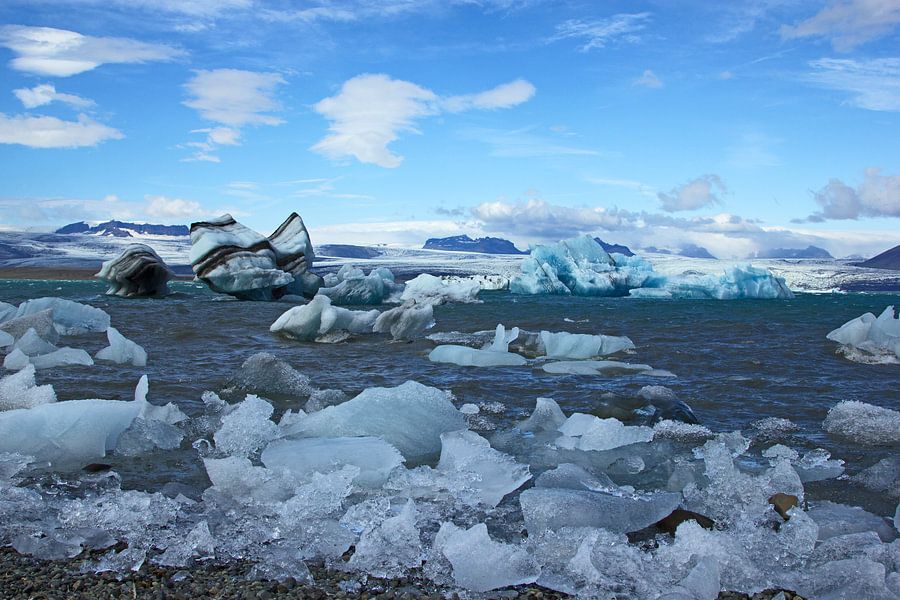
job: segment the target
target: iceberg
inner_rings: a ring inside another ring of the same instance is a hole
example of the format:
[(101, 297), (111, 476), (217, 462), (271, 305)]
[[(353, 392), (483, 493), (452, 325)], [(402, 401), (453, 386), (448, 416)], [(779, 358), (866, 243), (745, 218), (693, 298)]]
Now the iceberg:
[(322, 278), (309, 270), (315, 260), (314, 249), (302, 218), (296, 212), (292, 212), (288, 217), (268, 238), (270, 244), (275, 254), (277, 268), (293, 276), (293, 281), (286, 286), (282, 293), (304, 296), (310, 298), (314, 296), (322, 285)]
[(35, 366), (28, 364), (18, 372), (4, 377), (0, 381), (0, 411), (24, 408), (25, 409), (45, 404), (56, 402), (56, 395), (52, 385), (45, 385), (37, 386), (35, 380)]
[(888, 306), (877, 318), (871, 313), (866, 313), (859, 317), (847, 322), (839, 328), (828, 333), (825, 338), (839, 343), (844, 354), (848, 359), (865, 363), (900, 363), (900, 317), (895, 316), (894, 306)]
[(891, 445), (900, 443), (900, 412), (886, 408), (857, 401), (842, 401), (830, 409), (823, 423), (824, 429), (829, 433), (866, 445)]
[(394, 340), (412, 340), (424, 336), (425, 332), (435, 324), (433, 304), (419, 304), (414, 300), (407, 300), (400, 306), (381, 313), (376, 320), (372, 330), (377, 333), (390, 333)]
[[(28, 357), (28, 362), (39, 370), (54, 368), (62, 366), (92, 366), (94, 363), (90, 356), (85, 350), (68, 347), (63, 347), (47, 354)], [(5, 358), (10, 359), (19, 351), (16, 350)], [(10, 366), (4, 361), (5, 368), (17, 368)]]
[(720, 276), (708, 274), (687, 274), (665, 277), (659, 277), (649, 282), (646, 287), (632, 291), (630, 295), (634, 297), (644, 297), (686, 299), (712, 299), (725, 300), (750, 298), (767, 299), (789, 299), (794, 297), (783, 278), (775, 276), (768, 270), (747, 264), (726, 268), (724, 274)]
[(375, 309), (368, 311), (354, 311), (332, 306), (330, 297), (317, 295), (307, 304), (291, 308), (280, 316), (270, 327), (270, 331), (301, 341), (332, 341), (334, 334), (343, 334), (345, 338), (350, 334), (372, 333), (375, 322), (380, 313)]
[[(44, 297), (25, 301), (18, 306), (16, 317), (22, 317), (34, 315), (48, 309), (52, 311), (52, 320), (56, 329), (60, 335), (77, 335), (90, 332), (105, 332), (110, 324), (110, 316), (104, 311), (95, 307), (65, 299), (52, 297)], [(39, 336), (51, 342), (55, 341), (46, 336), (36, 325), (28, 325), (35, 328)], [(11, 322), (3, 324), (9, 326)]]
[(163, 296), (168, 293), (168, 281), (173, 277), (173, 273), (159, 256), (151, 247), (144, 244), (130, 244), (115, 258), (104, 262), (95, 277), (106, 283), (108, 287), (106, 294), (126, 297)]
[(39, 336), (34, 328), (29, 328), (13, 345), (13, 349), (16, 349), (28, 356), (33, 356), (55, 352), (58, 348), (49, 342)]
[(476, 592), (484, 592), (503, 587), (534, 583), (538, 578), (541, 571), (540, 564), (521, 546), (494, 541), (490, 537), (485, 523), (479, 523), (468, 529), (462, 529), (448, 522), (442, 523), (435, 540), (433, 552), (442, 554), (450, 563), (454, 580), (457, 585)]
[(428, 357), (430, 361), (434, 362), (455, 364), (461, 366), (476, 366), (481, 367), (504, 366), (520, 366), (526, 364), (526, 359), (520, 355), (508, 352), (508, 345), (519, 336), (519, 330), (516, 326), (507, 334), (503, 325), (499, 324), (496, 329), (494, 340), (488, 348), (478, 349), (465, 346), (453, 345), (439, 345), (432, 350)]
[(441, 304), (447, 302), (468, 303), (477, 302), (477, 296), (481, 290), (481, 285), (475, 280), (458, 280), (449, 282), (432, 275), (423, 273), (408, 281), (400, 296), (401, 301), (415, 300), (418, 304)]
[(394, 388), (368, 388), (352, 399), (335, 406), (329, 406), (308, 416), (285, 428), (286, 437), (326, 437), (369, 436), (380, 437), (399, 450), (408, 462), (420, 463), (438, 455), (441, 450), (441, 433), (466, 428), (463, 417), (452, 404), (449, 393), (411, 381)]
[(315, 472), (323, 474), (342, 469), (345, 465), (352, 465), (358, 469), (358, 473), (353, 480), (354, 485), (377, 489), (385, 483), (393, 470), (403, 464), (404, 459), (398, 450), (380, 438), (374, 437), (337, 437), (333, 438), (318, 438), (284, 439), (274, 441), (268, 445), (262, 453), (261, 459), (266, 468), (285, 470), (302, 479), (308, 478)]
[(328, 296), (334, 304), (345, 305), (376, 305), (394, 300), (403, 289), (403, 285), (395, 283), (393, 274), (388, 268), (380, 267), (372, 270), (368, 275), (364, 275), (363, 271), (350, 265), (344, 265), (335, 276), (328, 277), (325, 282), (328, 287), (319, 288), (318, 294)]
[(540, 339), (547, 357), (554, 359), (590, 359), (595, 357), (608, 355), (627, 350), (635, 349), (634, 343), (627, 337), (623, 336), (590, 335), (586, 334), (574, 334), (566, 332), (560, 332), (552, 333), (548, 331), (540, 331)]
[(252, 355), (244, 361), (239, 369), (229, 380), (227, 388), (222, 391), (223, 395), (233, 395), (241, 393), (248, 393), (260, 395), (273, 400), (285, 399), (294, 400), (310, 397), (314, 390), (309, 378), (296, 370), (286, 362), (269, 353), (261, 352)]
[(108, 361), (120, 364), (130, 364), (134, 366), (146, 366), (147, 362), (147, 353), (141, 346), (125, 337), (116, 328), (110, 327), (106, 330), (108, 341), (110, 345), (97, 352), (95, 356), (98, 360)]

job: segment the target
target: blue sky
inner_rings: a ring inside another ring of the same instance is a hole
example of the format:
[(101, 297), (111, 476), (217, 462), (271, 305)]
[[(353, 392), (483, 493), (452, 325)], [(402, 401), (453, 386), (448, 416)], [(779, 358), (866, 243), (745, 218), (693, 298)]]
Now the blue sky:
[(522, 245), (585, 233), (632, 245), (677, 248), (695, 242), (722, 256), (745, 256), (764, 248), (821, 245), (836, 255), (875, 253), (900, 242), (900, 0), (700, 2), (554, 2), (535, 0), (368, 0), (306, 2), (242, 0), (5, 0), (0, 15), (0, 226), (49, 228), (74, 221), (115, 218), (181, 224), (226, 212), (265, 233), (295, 209), (305, 218), (315, 242), (421, 244), (426, 237), (459, 234), (504, 236)]

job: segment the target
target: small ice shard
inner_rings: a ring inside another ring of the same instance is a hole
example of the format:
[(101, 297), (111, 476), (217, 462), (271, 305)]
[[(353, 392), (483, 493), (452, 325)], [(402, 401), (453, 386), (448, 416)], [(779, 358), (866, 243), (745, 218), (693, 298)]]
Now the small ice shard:
[(309, 397), (313, 392), (313, 388), (308, 377), (297, 371), (286, 362), (269, 353), (261, 352), (251, 356), (244, 361), (239, 369), (230, 379), (224, 394), (250, 393), (260, 395), (272, 399), (289, 399), (293, 400)]
[(846, 357), (859, 362), (881, 363), (886, 362), (900, 362), (900, 317), (895, 317), (894, 306), (888, 306), (877, 318), (871, 313), (867, 313), (848, 322), (827, 334), (827, 339), (840, 343)]
[(565, 422), (566, 418), (564, 414), (558, 405), (553, 399), (547, 398), (538, 398), (534, 410), (528, 418), (518, 424), (518, 428), (524, 432), (554, 431)]
[(808, 451), (804, 454), (802, 458), (794, 462), (794, 467), (800, 477), (801, 481), (805, 483), (819, 481), (836, 478), (842, 475), (844, 471), (843, 460), (830, 458), (831, 456), (829, 452), (821, 448)]
[(857, 401), (842, 401), (830, 409), (823, 423), (824, 429), (829, 433), (866, 445), (890, 445), (900, 443), (900, 411), (894, 410)]
[[(32, 315), (48, 309), (52, 309), (52, 319), (56, 329), (60, 335), (76, 335), (91, 332), (104, 332), (110, 326), (110, 316), (104, 311), (95, 307), (65, 299), (52, 297), (45, 297), (26, 301), (18, 306), (17, 317)], [(49, 341), (54, 342), (38, 330), (38, 334)]]
[(558, 467), (545, 471), (535, 481), (535, 487), (542, 488), (556, 488), (597, 491), (614, 490), (619, 488), (606, 474), (594, 475), (581, 467), (572, 463), (562, 463)]
[(581, 413), (574, 413), (558, 428), (565, 439), (557, 439), (557, 446), (588, 451), (595, 450), (607, 450), (635, 443), (648, 442), (653, 438), (654, 432), (652, 428), (641, 426), (627, 426), (615, 418), (601, 419), (595, 416)]
[(479, 413), (481, 409), (476, 405), (471, 403), (467, 403), (462, 405), (459, 409), (460, 412), (465, 415), (475, 415)]
[(268, 445), (262, 453), (261, 459), (266, 468), (286, 470), (299, 478), (309, 477), (313, 472), (326, 473), (341, 469), (345, 465), (353, 465), (359, 469), (359, 473), (354, 480), (355, 485), (377, 489), (383, 485), (393, 471), (405, 461), (398, 450), (380, 438), (372, 437), (348, 437), (328, 438), (321, 438), (283, 439), (274, 441)]
[(8, 370), (21, 370), (31, 364), (28, 356), (19, 349), (14, 349), (9, 354), (4, 357), (3, 367)]
[(156, 296), (165, 296), (168, 292), (167, 282), (173, 277), (173, 273), (158, 254), (149, 246), (142, 244), (130, 244), (115, 258), (104, 262), (95, 277), (106, 283), (108, 287), (106, 294), (127, 297)]
[(85, 350), (68, 347), (64, 347), (47, 354), (35, 356), (29, 358), (30, 363), (38, 370), (53, 368), (63, 366), (92, 366), (94, 363), (90, 356)]
[(468, 529), (462, 529), (448, 522), (442, 523), (435, 540), (435, 551), (439, 552), (451, 563), (453, 577), (456, 584), (469, 590), (477, 592), (484, 592), (503, 587), (527, 584), (535, 582), (541, 573), (540, 565), (523, 547), (494, 541), (489, 536), (486, 524), (480, 522)]
[(480, 367), (503, 366), (520, 366), (526, 364), (526, 359), (520, 355), (508, 352), (508, 345), (519, 336), (519, 329), (515, 326), (508, 334), (502, 324), (498, 324), (495, 333), (494, 340), (487, 348), (479, 349), (455, 345), (443, 345), (435, 347), (429, 355), (429, 360), (434, 362), (455, 364), (461, 366), (476, 366)]
[(386, 519), (375, 527), (363, 532), (353, 554), (348, 563), (350, 567), (380, 578), (390, 578), (403, 576), (410, 569), (418, 567), (423, 563), (424, 555), (419, 530), (416, 526), (417, 512), (413, 501), (409, 499), (398, 515)]
[(298, 482), (288, 474), (253, 465), (248, 458), (229, 456), (222, 459), (204, 458), (203, 462), (208, 476), (215, 490), (229, 497), (244, 503), (258, 502), (263, 503), (276, 503), (283, 502), (294, 496)]
[(47, 309), (23, 316), (11, 318), (0, 325), (0, 331), (6, 332), (16, 339), (20, 338), (30, 329), (34, 329), (40, 338), (50, 343), (56, 343), (59, 338), (59, 333), (56, 328), (53, 321), (53, 313), (52, 309)]
[(889, 526), (886, 519), (857, 507), (826, 501), (819, 501), (811, 506), (807, 513), (816, 523), (819, 527), (819, 540), (826, 540), (832, 537), (868, 531), (875, 531), (884, 542), (893, 541), (897, 536), (893, 529)]
[(370, 311), (354, 311), (332, 306), (331, 301), (327, 296), (317, 295), (308, 304), (291, 308), (280, 316), (270, 327), (270, 331), (281, 334), (287, 337), (303, 341), (310, 341), (321, 339), (328, 334), (339, 332), (345, 332), (350, 334), (371, 333), (375, 322), (379, 315), (379, 311), (374, 309)]
[(718, 563), (714, 558), (707, 556), (701, 558), (688, 575), (676, 584), (673, 588), (659, 596), (657, 600), (715, 600), (719, 597), (720, 587), (720, 569)]
[(471, 303), (478, 301), (477, 296), (481, 290), (480, 284), (473, 280), (458, 280), (451, 283), (429, 274), (423, 273), (407, 282), (400, 297), (401, 301), (415, 300), (419, 304), (441, 304), (445, 302)]
[(545, 363), (542, 368), (546, 373), (558, 374), (606, 376), (638, 374), (656, 377), (676, 377), (673, 373), (667, 371), (655, 369), (649, 365), (602, 360), (588, 360), (584, 361), (562, 361)]
[(28, 364), (17, 373), (9, 375), (0, 379), (0, 411), (24, 408), (31, 408), (44, 404), (56, 402), (56, 395), (52, 385), (36, 386), (35, 381), (35, 369), (33, 365)]
[(557, 530), (563, 527), (600, 527), (612, 532), (623, 533), (637, 531), (653, 524), (670, 514), (682, 502), (681, 494), (665, 492), (644, 494), (611, 493), (596, 491), (535, 487), (522, 492), (519, 497), (527, 530), (531, 536), (547, 529)]
[(328, 296), (334, 305), (377, 305), (390, 300), (399, 295), (403, 288), (402, 284), (395, 283), (393, 273), (388, 269), (383, 267), (372, 270), (368, 275), (364, 275), (362, 270), (354, 268), (350, 265), (344, 265), (333, 278), (326, 280), (327, 287), (320, 288), (318, 294)]
[(531, 478), (528, 466), (517, 463), (513, 458), (492, 448), (487, 440), (471, 431), (461, 430), (441, 434), (442, 449), (437, 469), (444, 472), (473, 475), (471, 486), (479, 503), (492, 507), (500, 503), (504, 496), (514, 491)]
[(153, 560), (156, 563), (164, 566), (175, 567), (189, 566), (194, 559), (211, 558), (215, 555), (216, 540), (212, 535), (206, 520), (202, 520), (187, 533), (186, 537), (173, 540), (162, 555)]
[(106, 330), (108, 341), (110, 345), (98, 351), (95, 357), (99, 360), (109, 361), (119, 364), (130, 364), (134, 366), (146, 366), (147, 362), (147, 353), (140, 345), (122, 335), (115, 327), (110, 327)]
[(27, 330), (15, 343), (12, 348), (19, 350), (29, 357), (39, 355), (48, 354), (57, 350), (57, 347), (39, 336), (36, 330), (32, 327)]
[(417, 304), (415, 300), (408, 300), (400, 306), (381, 313), (374, 323), (373, 331), (377, 333), (390, 333), (394, 340), (411, 340), (422, 337), (428, 329), (435, 325), (433, 304)]
[(577, 360), (586, 359), (612, 354), (626, 350), (634, 349), (634, 344), (629, 338), (603, 335), (574, 334), (565, 332), (552, 333), (548, 331), (540, 331), (540, 339), (548, 358)]
[(268, 402), (254, 395), (249, 395), (223, 418), (221, 426), (214, 434), (216, 449), (230, 456), (246, 457), (260, 449), (278, 436), (279, 432), (277, 424), (270, 420), (274, 407)]
[(414, 382), (409, 381), (395, 388), (368, 388), (352, 399), (335, 406), (330, 406), (311, 414), (286, 430), (288, 436), (319, 437), (370, 436), (381, 437), (401, 452), (408, 462), (419, 463), (439, 454), (441, 447), (440, 434), (465, 428), (464, 419), (451, 402), (449, 393)]

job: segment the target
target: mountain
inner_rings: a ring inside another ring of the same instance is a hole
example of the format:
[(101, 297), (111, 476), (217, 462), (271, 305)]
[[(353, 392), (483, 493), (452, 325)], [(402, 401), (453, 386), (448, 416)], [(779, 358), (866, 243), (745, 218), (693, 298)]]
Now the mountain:
[(56, 230), (56, 234), (85, 234), (116, 237), (131, 237), (138, 235), (189, 236), (188, 226), (180, 225), (141, 224), (111, 220), (92, 227), (85, 222), (72, 223)]
[(488, 237), (473, 239), (466, 235), (441, 238), (429, 238), (422, 249), (434, 250), (478, 252), (488, 254), (527, 254), (527, 251), (518, 250), (511, 241), (500, 238)]
[(627, 246), (619, 244), (608, 243), (599, 238), (595, 237), (594, 240), (608, 253), (617, 253), (622, 254), (626, 256), (634, 256), (634, 254)]
[(675, 254), (670, 250), (658, 248), (654, 246), (644, 248), (645, 252), (669, 255)]
[(802, 259), (833, 259), (832, 255), (826, 250), (822, 248), (811, 245), (804, 249), (790, 248), (776, 248), (761, 251), (757, 253), (756, 258), (776, 259), (777, 258)]
[(900, 270), (900, 244), (868, 260), (857, 264), (859, 266), (881, 269), (894, 270)]
[(372, 248), (361, 246), (345, 244), (325, 244), (315, 248), (317, 255), (321, 256), (337, 258), (366, 259), (374, 258), (383, 255), (381, 251)]
[(681, 249), (678, 254), (684, 257), (706, 259), (715, 259), (716, 257), (711, 254), (706, 248), (693, 244), (688, 244)]

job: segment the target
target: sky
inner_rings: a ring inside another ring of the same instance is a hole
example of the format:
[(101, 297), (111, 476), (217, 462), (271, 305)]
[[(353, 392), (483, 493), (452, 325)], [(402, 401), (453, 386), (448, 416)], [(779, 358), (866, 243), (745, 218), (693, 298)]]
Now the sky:
[(314, 242), (419, 245), (427, 238), (461, 234), (506, 237), (521, 247), (587, 233), (638, 248), (702, 245), (719, 257), (744, 257), (771, 248), (822, 246), (836, 256), (871, 255), (900, 243), (900, 0), (597, 1), (487, 0), (4, 0), (0, 5), (0, 229), (49, 229), (71, 222), (115, 219), (184, 225), (225, 213), (266, 234), (295, 210), (304, 218)]

